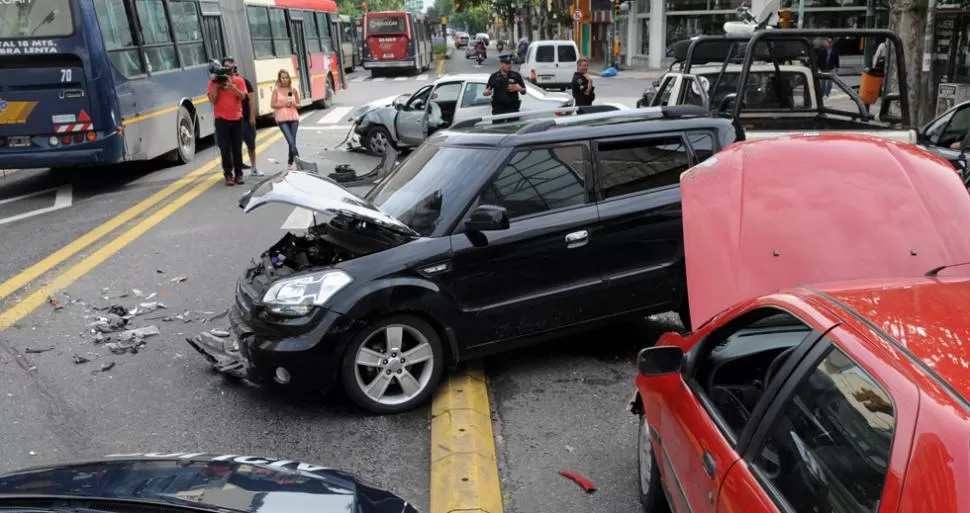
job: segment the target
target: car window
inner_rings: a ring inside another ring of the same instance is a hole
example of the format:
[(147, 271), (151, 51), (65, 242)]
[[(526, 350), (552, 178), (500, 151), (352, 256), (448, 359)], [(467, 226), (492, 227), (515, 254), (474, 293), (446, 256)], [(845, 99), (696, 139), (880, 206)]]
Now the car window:
[(537, 47), (535, 54), (535, 61), (537, 62), (550, 63), (555, 62), (555, 51), (553, 46), (549, 45), (544, 45)]
[(679, 136), (666, 136), (667, 137), (637, 139), (618, 141), (605, 141), (597, 143), (597, 153), (598, 175), (605, 199), (643, 191), (678, 183), (680, 174), (691, 166), (684, 140)]
[(684, 99), (684, 104), (689, 105), (704, 106), (704, 104), (701, 87), (695, 79), (691, 78), (687, 78), (685, 77), (683, 81)]
[(789, 355), (786, 351), (799, 345), (812, 333), (811, 328), (792, 315), (772, 308), (761, 308), (745, 314), (732, 323), (713, 333), (704, 343), (697, 357), (697, 363), (690, 378), (697, 390), (708, 398), (713, 411), (710, 412), (728, 438), (736, 440), (746, 425), (769, 381), (777, 375), (781, 365)]
[(577, 55), (575, 47), (571, 45), (559, 44), (561, 45), (557, 45), (558, 61), (561, 63), (566, 62), (577, 62)]
[(836, 512), (863, 513), (878, 511), (889, 463), (895, 420), (895, 411), (890, 395), (867, 373), (840, 350), (834, 347), (817, 367), (797, 387), (787, 406), (775, 421), (755, 462), (755, 467), (766, 476), (788, 504), (789, 510), (798, 513)]
[(711, 133), (707, 132), (688, 132), (688, 140), (695, 157), (695, 163), (702, 162), (714, 154), (714, 139)]
[(471, 107), (483, 105), (490, 105), (491, 101), (490, 97), (483, 95), (486, 88), (486, 84), (477, 82), (468, 82), (462, 95), (461, 107)]
[(451, 82), (447, 83), (439, 84), (434, 90), (432, 94), (431, 100), (438, 103), (445, 102), (456, 102), (458, 99), (462, 83), (460, 82)]
[(408, 101), (407, 106), (408, 110), (423, 110), (427, 104), (427, 100), (431, 90), (431, 86), (427, 86), (418, 90)]
[(675, 79), (674, 75), (666, 77), (655, 97), (659, 97), (659, 103), (654, 101), (653, 105), (661, 105), (659, 106), (667, 105), (673, 90)]
[(940, 138), (942, 135), (944, 130), (952, 118), (956, 111), (954, 111), (944, 115), (931, 123), (932, 124), (926, 128), (926, 135), (931, 143), (935, 145), (940, 145)]
[(585, 173), (585, 153), (583, 145), (521, 150), (514, 154), (502, 170), (482, 192), (479, 203), (503, 206), (508, 210), (511, 219), (550, 210), (583, 204), (586, 200)]
[(948, 147), (956, 142), (961, 142), (970, 130), (970, 108), (965, 108), (955, 112), (938, 140), (938, 145)]

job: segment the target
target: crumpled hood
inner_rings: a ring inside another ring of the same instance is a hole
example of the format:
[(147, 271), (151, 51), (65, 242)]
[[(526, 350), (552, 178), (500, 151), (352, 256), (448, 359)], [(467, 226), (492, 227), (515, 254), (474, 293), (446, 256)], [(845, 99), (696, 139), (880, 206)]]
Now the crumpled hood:
[[(7, 499), (36, 498), (38, 507), (45, 507), (43, 501), (53, 497), (145, 501), (217, 511), (230, 510), (249, 513), (417, 513), (413, 507), (400, 497), (364, 484), (351, 475), (340, 471), (295, 461), (266, 459), (247, 456), (192, 453), (140, 453), (110, 455), (101, 460), (23, 470), (0, 476), (0, 505)], [(110, 507), (100, 508), (111, 512)]]
[(286, 171), (270, 177), (262, 181), (240, 199), (239, 206), (247, 213), (266, 204), (281, 203), (312, 210), (316, 215), (318, 223), (328, 223), (339, 217), (343, 217), (371, 223), (399, 234), (416, 237), (420, 236), (416, 232), (392, 216), (388, 215), (371, 203), (360, 198), (326, 177), (312, 173), (300, 171)]

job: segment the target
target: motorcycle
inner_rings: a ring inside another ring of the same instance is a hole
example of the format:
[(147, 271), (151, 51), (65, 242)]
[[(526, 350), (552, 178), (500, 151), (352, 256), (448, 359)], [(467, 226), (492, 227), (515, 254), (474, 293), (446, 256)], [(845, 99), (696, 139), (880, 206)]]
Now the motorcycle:
[(484, 60), (484, 52), (480, 51), (479, 50), (476, 54), (476, 61), (478, 65), (482, 64)]
[(504, 41), (501, 40), (497, 42), (497, 50), (498, 52), (502, 52), (504, 50), (505, 46)]

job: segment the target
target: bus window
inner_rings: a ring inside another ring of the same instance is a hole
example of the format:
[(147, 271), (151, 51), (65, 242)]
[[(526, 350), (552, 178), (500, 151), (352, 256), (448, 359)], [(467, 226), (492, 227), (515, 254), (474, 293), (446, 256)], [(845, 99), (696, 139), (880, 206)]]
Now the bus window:
[(321, 43), (323, 51), (328, 54), (334, 51), (333, 39), (331, 35), (331, 30), (327, 14), (317, 12), (316, 17), (321, 39)]
[(273, 57), (272, 31), (271, 31), (268, 11), (266, 7), (254, 7), (250, 6), (247, 9), (249, 19), (251, 36), (253, 44), (256, 59)]
[(197, 66), (206, 63), (206, 55), (204, 46), (200, 19), (197, 4), (187, 0), (170, 0), (170, 10), (175, 30), (175, 34), (183, 67)]
[(305, 29), (308, 51), (311, 53), (319, 53), (322, 51), (319, 36), (319, 32), (317, 26), (316, 17), (312, 11), (304, 11), (304, 29)]
[(0, 1), (0, 39), (29, 37), (33, 38), (48, 37), (64, 37), (72, 35), (74, 31), (72, 15), (69, 0), (35, 0), (31, 2), (6, 2)]
[(273, 44), (276, 57), (284, 57), (293, 55), (291, 44), (288, 34), (285, 13), (283, 9), (270, 8), (270, 25), (272, 30)]
[(102, 36), (107, 50), (109, 59), (120, 73), (126, 76), (135, 76), (144, 74), (144, 67), (134, 42), (131, 29), (123, 0), (95, 0), (95, 7), (99, 20)]
[(148, 65), (148, 73), (171, 70), (179, 67), (174, 44), (171, 38), (168, 21), (162, 0), (134, 0), (142, 32), (144, 43), (143, 49)]

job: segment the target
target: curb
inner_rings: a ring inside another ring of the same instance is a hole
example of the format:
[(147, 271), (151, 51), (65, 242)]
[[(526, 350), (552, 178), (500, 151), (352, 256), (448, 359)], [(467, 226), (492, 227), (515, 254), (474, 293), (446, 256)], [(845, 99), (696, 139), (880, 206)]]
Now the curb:
[(434, 397), (431, 409), (431, 448), (430, 513), (476, 512), (487, 513), (503, 513), (503, 508), (486, 379), (480, 363), (466, 369), (457, 371), (443, 380)]

